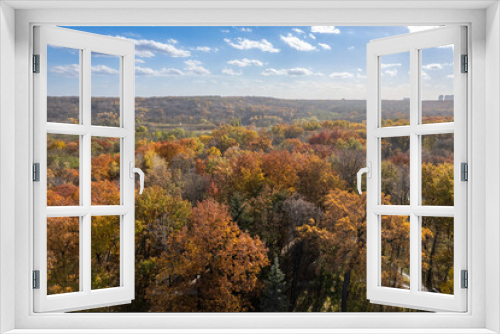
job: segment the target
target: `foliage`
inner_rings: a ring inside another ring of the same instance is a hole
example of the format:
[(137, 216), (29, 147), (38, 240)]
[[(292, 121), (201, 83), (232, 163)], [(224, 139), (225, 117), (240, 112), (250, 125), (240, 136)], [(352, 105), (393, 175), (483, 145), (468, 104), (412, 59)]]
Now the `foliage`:
[[(144, 194), (136, 196), (135, 237), (136, 298), (131, 304), (101, 309), (110, 312), (143, 312), (336, 311), (393, 311), (401, 309), (370, 304), (366, 299), (366, 196), (356, 194), (356, 172), (365, 164), (366, 144), (365, 101), (293, 101), (262, 98), (180, 97), (136, 98), (136, 165), (144, 170), (146, 177)], [(47, 227), (48, 284), (49, 294), (79, 291), (79, 218), (49, 218)], [(425, 290), (453, 294), (453, 218), (425, 217), (422, 221), (422, 281)], [(79, 137), (48, 134), (47, 139), (47, 206), (80, 205)], [(433, 135), (422, 137), (422, 203), (427, 205), (453, 206), (453, 135)], [(92, 287), (96, 289), (119, 285), (119, 217), (92, 217)], [(120, 140), (96, 137), (92, 139), (91, 195), (92, 205), (118, 205), (120, 199)], [(408, 288), (409, 248), (409, 217), (382, 216), (382, 283), (389, 287)], [(382, 140), (382, 203), (387, 204), (407, 204), (409, 191), (409, 140), (403, 136)], [(49, 118), (54, 121), (74, 122), (75, 98), (50, 98), (48, 102)], [(119, 122), (117, 100), (98, 98), (91, 103), (100, 109), (92, 117), (106, 126)], [(424, 101), (424, 122), (450, 121), (450, 101)], [(405, 125), (405, 101), (384, 101), (384, 125)]]
[(285, 276), (279, 267), (279, 260), (276, 256), (274, 263), (271, 267), (270, 271), (268, 275), (268, 279), (264, 280), (265, 287), (262, 292), (260, 308), (260, 311), (265, 312), (285, 312), (287, 307), (286, 294), (285, 296), (286, 288)]

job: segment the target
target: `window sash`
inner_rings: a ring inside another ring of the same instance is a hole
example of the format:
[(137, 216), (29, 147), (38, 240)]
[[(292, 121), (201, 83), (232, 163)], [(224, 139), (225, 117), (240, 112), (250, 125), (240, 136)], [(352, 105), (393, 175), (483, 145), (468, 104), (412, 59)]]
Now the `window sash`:
[[(134, 97), (134, 46), (131, 42), (67, 29), (40, 26), (35, 28), (34, 45), (34, 53), (40, 55), (40, 73), (34, 74), (34, 161), (40, 163), (40, 182), (34, 183), (34, 270), (40, 270), (40, 289), (33, 289), (35, 312), (71, 311), (127, 303), (134, 298), (135, 281), (134, 262), (134, 231), (134, 180), (129, 177), (129, 163), (135, 161)], [(60, 46), (80, 50), (80, 106), (79, 110), (80, 124), (67, 124), (47, 122), (47, 45)], [(79, 268), (80, 291), (53, 295), (47, 295), (47, 217), (80, 217), (79, 240), (80, 245)], [(47, 207), (47, 144), (46, 137), (47, 133), (54, 134), (76, 135), (80, 137), (79, 171), (80, 206), (61, 206)], [(104, 53), (119, 56), (121, 60), (120, 77), (120, 127), (91, 126), (91, 52)], [(91, 249), (92, 245), (91, 232), (91, 217), (99, 215), (120, 215), (120, 287), (91, 290)], [(91, 204), (91, 140), (94, 136), (115, 137), (120, 138), (120, 205), (98, 206)]]
[[(467, 289), (461, 289), (460, 270), (467, 270), (467, 183), (460, 180), (460, 164), (467, 161), (467, 133), (466, 112), (467, 102), (466, 75), (460, 72), (461, 54), (467, 54), (465, 39), (467, 28), (455, 26), (375, 40), (367, 45), (367, 83), (368, 87), (367, 106), (367, 160), (372, 166), (372, 177), (367, 180), (367, 296), (373, 303), (426, 310), (453, 311), (465, 312), (467, 308)], [(454, 44), (454, 123), (420, 124), (420, 50), (450, 44)], [(449, 295), (420, 291), (422, 277), (421, 244), (421, 229), (420, 224), (422, 216), (454, 217), (454, 295)], [(454, 133), (454, 207), (420, 206), (421, 183), (421, 135)], [(380, 64), (381, 55), (410, 52), (410, 125), (398, 127), (381, 127)], [(410, 216), (410, 289), (406, 290), (381, 286), (381, 215), (403, 214)], [(395, 137), (398, 136), (410, 136), (410, 206), (381, 205), (381, 158), (380, 141), (382, 137)]]

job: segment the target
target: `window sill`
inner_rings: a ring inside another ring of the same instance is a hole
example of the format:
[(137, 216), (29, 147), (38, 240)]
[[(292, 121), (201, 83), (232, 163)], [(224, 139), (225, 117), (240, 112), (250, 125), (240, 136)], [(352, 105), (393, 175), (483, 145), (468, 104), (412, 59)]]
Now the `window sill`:
[(309, 329), (217, 329), (149, 329), (145, 330), (133, 329), (126, 330), (120, 329), (110, 329), (102, 330), (98, 329), (86, 330), (74, 329), (70, 330), (66, 329), (57, 329), (53, 330), (47, 329), (42, 330), (32, 329), (19, 329), (6, 332), (4, 334), (98, 334), (189, 334), (341, 334), (377, 334), (381, 333), (388, 334), (472, 334), (477, 334), (496, 333), (486, 329)]

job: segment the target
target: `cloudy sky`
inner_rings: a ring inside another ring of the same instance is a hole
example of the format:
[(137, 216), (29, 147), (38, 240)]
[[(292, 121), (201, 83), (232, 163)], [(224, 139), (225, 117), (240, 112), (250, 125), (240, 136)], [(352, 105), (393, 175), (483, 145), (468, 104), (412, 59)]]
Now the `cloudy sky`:
[[(239, 96), (264, 96), (299, 99), (366, 99), (366, 45), (370, 40), (422, 30), (422, 27), (363, 27), (329, 26), (241, 27), (70, 27), (74, 29), (131, 40), (136, 46), (136, 96), (175, 96), (206, 95)], [(452, 94), (453, 76), (453, 48), (444, 47), (426, 50), (422, 57), (423, 73), (423, 94), (425, 99), (436, 99), (439, 94)], [(48, 95), (66, 96), (78, 94), (79, 54), (73, 50), (52, 46), (48, 50)], [(383, 98), (398, 99), (408, 96), (409, 86), (409, 54), (400, 54), (382, 57), (382, 68)], [(119, 84), (119, 62), (117, 58), (93, 53), (92, 60), (92, 96), (117, 96)]]

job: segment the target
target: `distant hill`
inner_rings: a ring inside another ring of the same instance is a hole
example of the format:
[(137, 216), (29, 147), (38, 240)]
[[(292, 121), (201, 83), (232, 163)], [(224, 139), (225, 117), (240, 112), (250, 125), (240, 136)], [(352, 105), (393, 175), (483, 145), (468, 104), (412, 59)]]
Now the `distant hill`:
[[(236, 119), (240, 120), (242, 125), (253, 125), (261, 127), (282, 123), (291, 123), (297, 120), (315, 118), (319, 120), (348, 120), (354, 122), (361, 122), (366, 120), (366, 100), (294, 100), (263, 97), (231, 97), (209, 96), (193, 96), (191, 97), (136, 97), (136, 123), (149, 127), (166, 128), (185, 126), (203, 128), (212, 128)], [(78, 107), (78, 97), (48, 97), (48, 120), (66, 123)], [(109, 118), (118, 112), (118, 98), (92, 98), (92, 105), (93, 118), (98, 119)], [(447, 116), (452, 114), (453, 101), (425, 101), (422, 109), (427, 116)], [(383, 101), (384, 118), (398, 118), (409, 113), (409, 101), (399, 100), (395, 101)]]

